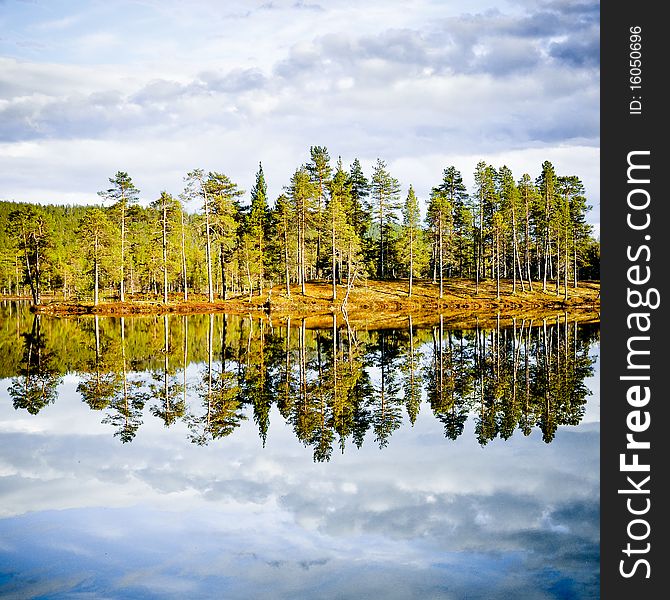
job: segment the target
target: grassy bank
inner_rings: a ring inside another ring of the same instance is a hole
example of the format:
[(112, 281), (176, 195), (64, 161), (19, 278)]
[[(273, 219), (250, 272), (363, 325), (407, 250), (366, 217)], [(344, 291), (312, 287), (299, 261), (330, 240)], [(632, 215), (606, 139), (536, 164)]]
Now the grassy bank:
[[(419, 322), (423, 319), (434, 319), (438, 313), (450, 321), (454, 319), (459, 321), (503, 316), (525, 318), (549, 316), (556, 313), (582, 313), (596, 318), (600, 310), (599, 282), (581, 282), (576, 289), (569, 288), (567, 302), (563, 297), (563, 289), (558, 297), (552, 285), (545, 294), (540, 285), (534, 284), (534, 290), (521, 291), (519, 284), (516, 293), (512, 294), (512, 281), (501, 281), (500, 297), (496, 297), (495, 281), (480, 282), (478, 293), (473, 280), (453, 279), (446, 282), (443, 298), (439, 298), (439, 289), (430, 282), (421, 281), (414, 285), (412, 297), (408, 296), (406, 281), (368, 281), (351, 290), (345, 309), (351, 319), (367, 321), (393, 320), (412, 314)], [(284, 286), (275, 286), (270, 290), (265, 290), (262, 296), (237, 296), (224, 301), (207, 302), (205, 298), (194, 296), (186, 303), (174, 296), (167, 305), (158, 299), (134, 298), (129, 302), (103, 302), (95, 306), (90, 302), (68, 302), (60, 300), (48, 300), (34, 310), (42, 314), (63, 315), (97, 314), (106, 316), (167, 313), (184, 314), (216, 312), (243, 313), (262, 311), (278, 316), (315, 317), (341, 311), (346, 293), (345, 287), (338, 287), (338, 300), (332, 301), (332, 287), (330, 283), (311, 283), (306, 285), (306, 294), (302, 296), (299, 286), (293, 286), (289, 298)]]

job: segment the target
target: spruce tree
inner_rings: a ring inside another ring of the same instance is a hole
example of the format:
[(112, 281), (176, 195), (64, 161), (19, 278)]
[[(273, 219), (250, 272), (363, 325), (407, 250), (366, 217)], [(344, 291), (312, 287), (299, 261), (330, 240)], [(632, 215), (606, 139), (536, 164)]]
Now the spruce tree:
[(402, 253), (406, 259), (408, 274), (408, 296), (412, 297), (413, 279), (417, 255), (417, 248), (419, 244), (421, 232), (420, 221), (420, 212), (418, 200), (411, 184), (406, 199), (402, 208), (403, 222), (402, 236), (400, 239)]
[(386, 266), (388, 250), (388, 241), (389, 229), (397, 220), (396, 212), (400, 207), (399, 201), (400, 185), (397, 179), (391, 176), (384, 161), (378, 158), (373, 173), (371, 184), (371, 190), (374, 218), (379, 229), (378, 234), (379, 239), (378, 248), (378, 261), (377, 276), (382, 279), (386, 276)]
[(332, 169), (329, 164), (330, 158), (326, 146), (311, 146), (310, 151), (311, 160), (307, 165), (307, 169), (314, 187), (317, 202), (316, 211), (316, 261), (315, 265), (317, 278), (320, 278), (321, 274), (322, 242), (323, 233), (327, 228), (324, 221), (325, 196)]
[(269, 221), (269, 210), (267, 200), (267, 188), (261, 163), (259, 163), (259, 169), (256, 175), (256, 179), (255, 184), (251, 191), (251, 203), (247, 225), (247, 232), (251, 240), (251, 244), (253, 254), (252, 258), (258, 269), (259, 293), (262, 294), (264, 286), (265, 272), (265, 264), (267, 252), (267, 241)]

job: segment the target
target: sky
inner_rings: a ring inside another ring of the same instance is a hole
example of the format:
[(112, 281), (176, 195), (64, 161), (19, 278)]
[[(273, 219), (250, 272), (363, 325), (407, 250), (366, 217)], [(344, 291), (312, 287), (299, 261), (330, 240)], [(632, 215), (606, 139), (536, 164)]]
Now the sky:
[(544, 160), (551, 160), (559, 175), (578, 175), (584, 183), (591, 210), (588, 220), (599, 233), (599, 2), (592, 0), (441, 1), (267, 0), (252, 1), (174, 0), (0, 0), (0, 199), (46, 203), (95, 203), (117, 170), (128, 172), (141, 192), (141, 201), (151, 202), (164, 190), (177, 195), (183, 190), (185, 173), (195, 168), (223, 172), (249, 193), (261, 162), (272, 201), (283, 191), (295, 169), (308, 160), (310, 145), (326, 146), (334, 163), (340, 155), (346, 168), (358, 156), (368, 176), (377, 158), (383, 159), (406, 193), (410, 183), (424, 202), (447, 166), (455, 165), (472, 191), (474, 166), (482, 159), (495, 167), (508, 165), (518, 179), (525, 172), (536, 178)]

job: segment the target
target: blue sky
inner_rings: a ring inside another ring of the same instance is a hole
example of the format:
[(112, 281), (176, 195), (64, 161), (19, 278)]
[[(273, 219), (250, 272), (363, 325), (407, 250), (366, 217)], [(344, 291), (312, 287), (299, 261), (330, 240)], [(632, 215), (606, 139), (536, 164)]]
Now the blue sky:
[(497, 167), (507, 164), (519, 178), (525, 171), (535, 178), (543, 160), (552, 160), (559, 174), (576, 174), (583, 179), (593, 211), (589, 220), (597, 226), (599, 219), (599, 3), (589, 0), (443, 2), (426, 0), (397, 1), (280, 1), (232, 2), (155, 0), (79, 1), (0, 0), (0, 199), (89, 204), (117, 170), (128, 171), (148, 202), (165, 189), (178, 195), (186, 172), (196, 167), (224, 172), (248, 191), (261, 160), (272, 199), (280, 193), (295, 168), (308, 159), (310, 145), (326, 145), (334, 161), (340, 154), (346, 166), (357, 156), (368, 171), (378, 156), (386, 161), (405, 189), (411, 184), (424, 199), (446, 166), (456, 165), (470, 186), (475, 162), (483, 159)]

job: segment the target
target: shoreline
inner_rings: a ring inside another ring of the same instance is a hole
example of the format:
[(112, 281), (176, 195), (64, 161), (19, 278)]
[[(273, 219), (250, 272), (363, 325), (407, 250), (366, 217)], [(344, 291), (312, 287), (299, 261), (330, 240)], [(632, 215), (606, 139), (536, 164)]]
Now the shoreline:
[(74, 316), (142, 316), (172, 314), (180, 315), (218, 313), (241, 314), (262, 313), (279, 318), (323, 318), (336, 313), (345, 313), (350, 320), (371, 322), (393, 320), (411, 315), (421, 321), (442, 315), (450, 321), (483, 318), (540, 318), (565, 313), (598, 316), (600, 311), (599, 282), (581, 282), (576, 289), (569, 288), (569, 296), (567, 301), (553, 292), (544, 292), (540, 290), (511, 293), (512, 285), (509, 281), (501, 282), (501, 296), (496, 298), (494, 281), (486, 280), (480, 284), (479, 293), (475, 295), (474, 282), (467, 280), (450, 280), (445, 284), (443, 298), (439, 298), (438, 290), (433, 284), (422, 282), (415, 284), (412, 297), (408, 296), (405, 282), (385, 282), (373, 281), (351, 290), (346, 307), (342, 304), (347, 289), (338, 287), (339, 298), (333, 303), (331, 283), (311, 283), (306, 285), (306, 295), (302, 295), (298, 286), (293, 286), (290, 299), (283, 286), (276, 286), (262, 296), (237, 296), (227, 300), (218, 299), (211, 303), (197, 295), (186, 302), (175, 298), (167, 304), (157, 299), (136, 299), (122, 303), (117, 301), (99, 303), (52, 300), (29, 309), (36, 314), (63, 317)]

